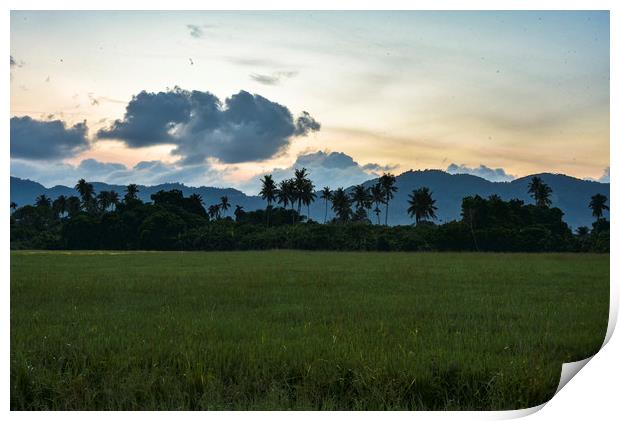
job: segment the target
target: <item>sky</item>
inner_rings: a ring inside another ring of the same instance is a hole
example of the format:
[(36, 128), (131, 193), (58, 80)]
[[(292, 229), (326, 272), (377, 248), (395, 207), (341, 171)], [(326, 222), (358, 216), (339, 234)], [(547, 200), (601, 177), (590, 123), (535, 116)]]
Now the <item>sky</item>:
[(534, 173), (552, 172), (605, 181), (609, 181), (609, 12), (443, 12), (195, 12), (11, 11), (11, 174), (43, 183), (73, 185), (78, 178), (113, 183), (153, 184), (178, 181), (190, 185), (232, 186), (253, 194), (259, 189), (259, 178), (266, 173), (286, 178), (294, 167), (305, 166), (318, 186), (350, 186), (382, 173), (431, 168), (478, 175), (493, 181), (505, 181)]

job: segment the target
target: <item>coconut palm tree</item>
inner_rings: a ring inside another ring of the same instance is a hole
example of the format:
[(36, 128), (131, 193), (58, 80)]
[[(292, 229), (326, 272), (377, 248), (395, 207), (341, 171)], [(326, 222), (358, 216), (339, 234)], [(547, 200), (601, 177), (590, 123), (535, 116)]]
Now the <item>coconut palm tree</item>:
[(314, 189), (314, 185), (310, 179), (306, 179), (304, 185), (303, 183), (302, 189), (300, 193), (303, 204), (307, 207), (307, 217), (310, 221), (310, 204), (314, 202), (316, 198), (316, 194)]
[(139, 191), (138, 186), (135, 184), (131, 184), (127, 185), (125, 190), (124, 201), (127, 202), (130, 200), (134, 200), (138, 197), (137, 195)]
[(110, 197), (110, 192), (108, 191), (102, 191), (96, 196), (96, 200), (98, 205), (101, 210), (101, 211), (105, 211), (109, 208), (111, 204)]
[(407, 211), (410, 216), (415, 218), (416, 226), (421, 221), (429, 218), (436, 219), (435, 211), (438, 209), (434, 205), (436, 201), (432, 197), (432, 193), (427, 186), (413, 191), (409, 196), (408, 204), (410, 205)]
[(226, 213), (226, 212), (230, 207), (231, 206), (229, 202), (229, 200), (227, 196), (222, 196), (220, 199), (220, 203), (219, 205), (221, 208), (223, 212), (224, 217)]
[(297, 203), (297, 211), (299, 215), (301, 212), (301, 207), (303, 202), (304, 190), (308, 182), (307, 175), (307, 170), (304, 168), (300, 169), (295, 169), (294, 173), (293, 184), (293, 201)]
[(65, 212), (67, 212), (67, 200), (66, 196), (62, 195), (59, 195), (52, 203), (52, 208), (57, 216), (62, 217), (64, 216)]
[(10, 208), (13, 212), (14, 211), (16, 210), (18, 206), (16, 202), (11, 201), (10, 204)]
[(243, 209), (243, 206), (237, 205), (236, 204), (236, 208), (234, 212), (235, 217), (236, 221), (240, 221), (241, 218), (245, 213)]
[(357, 220), (367, 220), (367, 211), (372, 205), (372, 198), (368, 189), (362, 185), (355, 185), (353, 189), (351, 196), (351, 200), (355, 205), (356, 209), (355, 218)]
[(211, 205), (210, 207), (209, 205), (207, 212), (210, 219), (220, 219), (220, 205)]
[(70, 197), (66, 199), (66, 210), (70, 218), (76, 215), (80, 212), (80, 206), (81, 208), (80, 200), (78, 197), (74, 196), (70, 196)]
[(52, 203), (50, 198), (49, 198), (44, 194), (42, 194), (35, 199), (35, 206), (37, 207), (46, 208), (50, 208)]
[(324, 223), (326, 223), (327, 213), (328, 209), (327, 205), (329, 201), (331, 201), (333, 195), (331, 190), (330, 190), (329, 186), (325, 186), (321, 191), (321, 195), (320, 198), (324, 200), (325, 206), (325, 210)]
[(271, 225), (270, 224), (271, 205), (276, 199), (278, 190), (274, 181), (272, 175), (266, 175), (261, 179), (262, 187), (260, 193), (262, 199), (267, 201), (267, 226)]
[(119, 194), (115, 191), (111, 190), (110, 192), (109, 190), (109, 197), (110, 205), (113, 206), (113, 210), (116, 210), (117, 205), (120, 203), (119, 196)]
[(390, 200), (394, 197), (394, 193), (398, 191), (398, 189), (395, 185), (396, 181), (396, 177), (389, 173), (385, 173), (379, 178), (379, 182), (381, 186), (383, 191), (383, 195), (385, 203), (385, 225), (389, 224), (388, 223), (388, 216), (389, 204)]
[(351, 199), (347, 194), (342, 187), (333, 192), (332, 203), (332, 208), (340, 222), (346, 222), (350, 220), (352, 214), (351, 205)]
[(385, 196), (382, 187), (380, 183), (377, 183), (370, 188), (370, 194), (372, 198), (372, 202), (374, 203), (375, 207), (374, 212), (377, 217), (377, 225), (381, 224), (379, 216), (381, 212), (380, 205), (385, 202)]
[(281, 180), (278, 190), (276, 194), (278, 203), (282, 204), (285, 209), (286, 209), (289, 203), (293, 206), (293, 180), (291, 179)]
[(588, 207), (592, 210), (592, 214), (596, 219), (598, 223), (603, 216), (604, 210), (609, 210), (609, 208), (606, 204), (607, 200), (607, 197), (601, 194), (597, 194), (592, 197)]
[(75, 186), (76, 191), (77, 190), (81, 197), (83, 205), (87, 206), (86, 205), (91, 203), (93, 199), (94, 193), (94, 189), (92, 185), (82, 178), (78, 182)]
[(533, 176), (528, 185), (528, 193), (530, 193), (534, 199), (537, 206), (542, 207), (547, 207), (551, 205), (551, 201), (550, 197), (552, 192), (552, 190), (547, 184), (543, 182), (541, 178), (537, 176)]

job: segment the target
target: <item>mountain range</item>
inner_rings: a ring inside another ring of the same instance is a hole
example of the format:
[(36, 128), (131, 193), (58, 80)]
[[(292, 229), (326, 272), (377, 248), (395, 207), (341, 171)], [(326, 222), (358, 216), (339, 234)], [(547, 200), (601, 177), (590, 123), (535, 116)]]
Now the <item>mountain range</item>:
[[(529, 180), (536, 175), (552, 188), (552, 204), (565, 212), (564, 220), (574, 229), (580, 226), (589, 226), (594, 221), (588, 206), (591, 196), (598, 193), (610, 197), (610, 184), (580, 179), (560, 174), (543, 173), (531, 175), (508, 182), (493, 182), (476, 176), (465, 174), (452, 174), (439, 170), (411, 170), (396, 176), (396, 185), (398, 189), (389, 205), (389, 223), (394, 225), (409, 224), (413, 222), (407, 213), (407, 199), (412, 190), (425, 186), (430, 188), (436, 201), (438, 222), (445, 222), (460, 218), (460, 205), (463, 197), (477, 194), (484, 197), (495, 194), (506, 200), (514, 198), (520, 199), (528, 203), (534, 202), (527, 192)], [(150, 195), (160, 190), (180, 189), (186, 197), (194, 192), (202, 196), (205, 207), (219, 202), (220, 197), (227, 196), (231, 204), (243, 206), (244, 210), (249, 211), (265, 207), (265, 203), (260, 197), (247, 195), (235, 188), (193, 187), (178, 183), (167, 183), (151, 186), (139, 186), (139, 197), (144, 201), (150, 201)], [(21, 206), (34, 203), (37, 196), (44, 194), (53, 199), (61, 195), (77, 195), (75, 188), (59, 185), (48, 188), (37, 182), (11, 176), (11, 200)], [(310, 217), (322, 222), (326, 211), (324, 202), (318, 198), (310, 207)], [(117, 192), (122, 196), (126, 186), (93, 182), (95, 191), (112, 190)], [(375, 183), (375, 179), (362, 183), (368, 187)], [(329, 208), (327, 218), (334, 216)], [(375, 215), (371, 213), (371, 220), (376, 221)], [(302, 213), (306, 214), (307, 209), (303, 208)]]

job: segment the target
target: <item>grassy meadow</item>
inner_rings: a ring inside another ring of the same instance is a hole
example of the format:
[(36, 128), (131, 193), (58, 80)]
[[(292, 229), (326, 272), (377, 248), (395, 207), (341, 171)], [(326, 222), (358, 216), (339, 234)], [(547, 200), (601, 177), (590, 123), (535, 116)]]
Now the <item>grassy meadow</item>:
[(558, 385), (562, 362), (580, 360), (597, 352), (606, 333), (609, 299), (609, 255), (561, 254), (371, 253), (271, 251), (259, 252), (11, 252), (11, 409), (514, 409), (535, 406), (549, 399)]

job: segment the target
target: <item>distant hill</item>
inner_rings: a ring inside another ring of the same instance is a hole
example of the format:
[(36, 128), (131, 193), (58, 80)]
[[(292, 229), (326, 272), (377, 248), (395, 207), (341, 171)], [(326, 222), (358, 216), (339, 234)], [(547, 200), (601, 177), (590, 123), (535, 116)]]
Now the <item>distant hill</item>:
[[(492, 182), (482, 178), (465, 174), (452, 175), (440, 170), (406, 171), (395, 178), (398, 191), (390, 203), (389, 220), (390, 224), (411, 224), (411, 219), (407, 214), (407, 196), (413, 190), (423, 186), (430, 188), (436, 201), (438, 221), (445, 222), (460, 218), (461, 199), (466, 196), (478, 194), (485, 197), (495, 193), (504, 199), (518, 198), (528, 203), (533, 203), (527, 192), (527, 186), (531, 178), (537, 175), (552, 188), (552, 203), (565, 212), (565, 221), (573, 228), (584, 225), (589, 227), (593, 220), (588, 204), (592, 195), (599, 193), (610, 196), (610, 184), (584, 180), (564, 175), (546, 173), (531, 175), (508, 182)], [(234, 188), (192, 187), (177, 183), (167, 183), (153, 186), (139, 186), (139, 197), (144, 201), (150, 201), (150, 195), (160, 190), (180, 189), (187, 196), (193, 193), (201, 195), (206, 206), (219, 202), (220, 197), (226, 195), (233, 206), (239, 204), (247, 211), (265, 207), (264, 201), (257, 196), (249, 196)], [(38, 182), (11, 177), (11, 200), (19, 205), (32, 204), (38, 195), (45, 194), (52, 199), (62, 195), (78, 195), (74, 188), (63, 186), (45, 187)], [(325, 209), (323, 203), (319, 198), (310, 208), (310, 216), (319, 221), (323, 221)], [(122, 195), (126, 186), (92, 182), (96, 192), (103, 190), (113, 190)], [(370, 187), (377, 180), (369, 180), (363, 184)], [(328, 219), (333, 215), (328, 210)], [(306, 214), (307, 208), (301, 211)]]

